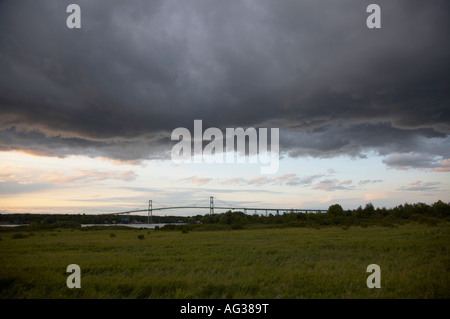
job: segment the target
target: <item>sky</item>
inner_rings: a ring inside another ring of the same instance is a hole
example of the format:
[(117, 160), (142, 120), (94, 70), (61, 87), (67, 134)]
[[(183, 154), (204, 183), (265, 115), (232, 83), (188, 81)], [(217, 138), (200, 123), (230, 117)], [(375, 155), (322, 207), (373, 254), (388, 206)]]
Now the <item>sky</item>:
[[(209, 205), (209, 197), (241, 207), (264, 207), (324, 209), (337, 202), (345, 209), (353, 209), (371, 202), (377, 207), (392, 207), (406, 203), (450, 201), (450, 42), (448, 38), (450, 7), (448, 0), (370, 0), (279, 0), (151, 0), (109, 1), (103, 0), (51, 0), (45, 1), (1, 0), (0, 8), (0, 213), (104, 213), (147, 208), (148, 200), (153, 200), (153, 206), (186, 204)], [(279, 168), (274, 174), (261, 174), (261, 162), (251, 163), (247, 155), (244, 163), (175, 163), (170, 152), (179, 141), (170, 139), (175, 128), (185, 128), (194, 133), (194, 120), (202, 120), (203, 129), (216, 128), (225, 133), (227, 128), (279, 128)], [(381, 29), (368, 29), (366, 7), (373, 2), (381, 7)], [(81, 28), (68, 29), (66, 8), (74, 2), (81, 8)], [(163, 213), (177, 215), (206, 214), (207, 210), (193, 209)]]

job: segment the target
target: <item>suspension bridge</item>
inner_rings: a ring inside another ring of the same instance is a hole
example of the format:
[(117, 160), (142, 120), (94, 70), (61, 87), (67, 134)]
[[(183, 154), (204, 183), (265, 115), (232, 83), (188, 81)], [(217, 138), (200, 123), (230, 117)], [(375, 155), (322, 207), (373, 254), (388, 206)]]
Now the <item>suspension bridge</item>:
[[(257, 207), (243, 207), (239, 205), (225, 202), (221, 200), (216, 199), (212, 196), (210, 196), (209, 201), (209, 205), (205, 204), (204, 202), (199, 204), (197, 203), (184, 205), (174, 206), (160, 204), (160, 206), (155, 206), (152, 204), (157, 203), (152, 200), (149, 200), (147, 209), (139, 209), (117, 212), (111, 213), (107, 213), (107, 215), (121, 215), (126, 214), (147, 212), (148, 216), (148, 221), (150, 222), (153, 215), (153, 212), (158, 211), (171, 210), (194, 209), (209, 209), (209, 214), (214, 214), (214, 210), (238, 210), (243, 211), (246, 215), (249, 211), (253, 211), (256, 213), (262, 211), (266, 213), (270, 212), (274, 212), (278, 213), (282, 212), (305, 213), (313, 212), (316, 213), (320, 213), (327, 212), (327, 210), (315, 209), (289, 208)], [(215, 200), (219, 205), (215, 206)]]

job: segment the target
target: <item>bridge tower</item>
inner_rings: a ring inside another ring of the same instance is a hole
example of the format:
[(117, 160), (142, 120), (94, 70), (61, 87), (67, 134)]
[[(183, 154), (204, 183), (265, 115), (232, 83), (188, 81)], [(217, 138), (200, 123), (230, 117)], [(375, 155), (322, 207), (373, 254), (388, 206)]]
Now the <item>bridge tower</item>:
[(214, 199), (211, 195), (210, 198), (210, 214), (214, 214)]
[(148, 211), (148, 223), (150, 224), (152, 221), (152, 200), (149, 200)]

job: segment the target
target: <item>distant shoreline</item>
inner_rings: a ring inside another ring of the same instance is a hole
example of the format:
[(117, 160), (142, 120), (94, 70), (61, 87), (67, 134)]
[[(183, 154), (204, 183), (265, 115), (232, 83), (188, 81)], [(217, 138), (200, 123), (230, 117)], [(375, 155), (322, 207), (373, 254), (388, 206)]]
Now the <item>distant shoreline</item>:
[[(102, 226), (123, 226), (133, 228), (140, 228), (153, 229), (156, 227), (162, 227), (166, 225), (183, 225), (186, 223), (166, 223), (146, 224), (148, 223), (138, 224), (134, 223), (132, 224), (82, 224), (81, 227)], [(0, 227), (14, 227), (25, 226), (29, 226), (29, 224), (0, 224)]]

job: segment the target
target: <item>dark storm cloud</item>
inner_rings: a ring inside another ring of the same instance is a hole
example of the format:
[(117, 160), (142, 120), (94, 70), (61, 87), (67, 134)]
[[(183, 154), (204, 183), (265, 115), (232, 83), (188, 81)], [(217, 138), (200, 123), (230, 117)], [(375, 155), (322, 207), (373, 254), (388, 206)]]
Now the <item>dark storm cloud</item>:
[(395, 169), (404, 170), (413, 169), (411, 168), (429, 169), (435, 171), (447, 172), (450, 171), (450, 161), (447, 159), (443, 159), (443, 157), (438, 157), (433, 155), (421, 153), (396, 153), (390, 155), (382, 161), (388, 166)]
[(144, 137), (128, 140), (114, 139), (108, 140), (92, 140), (83, 138), (75, 137), (49, 136), (37, 131), (25, 132), (10, 128), (0, 131), (0, 150), (4, 151), (13, 150), (25, 150), (30, 153), (41, 155), (64, 157), (68, 155), (85, 155), (95, 157), (113, 158), (122, 161), (131, 161), (142, 159), (158, 159), (167, 158), (169, 155), (167, 150), (163, 148), (164, 143), (168, 143), (169, 139), (165, 137), (158, 138), (157, 133), (152, 139)]
[(69, 31), (66, 26), (66, 7), (72, 1), (4, 1), (0, 2), (0, 150), (17, 149), (55, 156), (82, 154), (125, 160), (168, 157), (171, 147), (170, 132), (177, 127), (192, 128), (194, 119), (203, 119), (203, 127), (280, 127), (280, 141), (282, 150), (292, 156), (330, 157), (343, 154), (362, 156), (371, 150), (386, 156), (393, 153), (421, 153), (444, 160), (449, 158), (450, 109), (449, 92), (450, 45), (448, 38), (450, 7), (447, 0), (429, 2), (421, 0), (375, 1), (382, 7), (382, 30), (369, 30), (365, 25), (367, 5), (373, 1), (346, 0), (308, 1), (293, 0), (223, 1), (197, 0), (175, 1), (77, 1), (82, 11), (82, 29)]
[(381, 123), (375, 124), (365, 123), (363, 124), (354, 124), (349, 126), (337, 125), (329, 125), (323, 126), (313, 129), (306, 129), (302, 131), (290, 131), (286, 130), (280, 131), (280, 147), (292, 156), (300, 156), (311, 155), (321, 157), (331, 157), (339, 155), (346, 154), (353, 156), (362, 156), (370, 150), (376, 150), (378, 154), (383, 155), (394, 153), (425, 152), (434, 156), (450, 157), (450, 140), (446, 133), (439, 132), (432, 128), (402, 129), (393, 127), (391, 123)]

